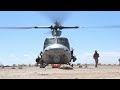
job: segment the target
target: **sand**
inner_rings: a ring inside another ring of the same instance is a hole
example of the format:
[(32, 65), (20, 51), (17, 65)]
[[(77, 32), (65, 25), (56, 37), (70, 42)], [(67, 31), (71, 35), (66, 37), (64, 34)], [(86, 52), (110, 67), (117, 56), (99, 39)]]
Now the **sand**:
[(120, 66), (116, 65), (100, 65), (96, 68), (95, 69), (94, 65), (88, 65), (87, 67), (83, 66), (82, 68), (79, 68), (79, 66), (74, 66), (74, 69), (72, 70), (67, 70), (55, 68), (51, 68), (51, 66), (47, 66), (46, 68), (41, 68), (33, 66), (31, 67), (27, 66), (22, 68), (23, 69), (18, 69), (18, 67), (17, 67), (14, 69), (13, 69), (10, 67), (1, 68), (0, 66), (0, 79), (120, 79)]

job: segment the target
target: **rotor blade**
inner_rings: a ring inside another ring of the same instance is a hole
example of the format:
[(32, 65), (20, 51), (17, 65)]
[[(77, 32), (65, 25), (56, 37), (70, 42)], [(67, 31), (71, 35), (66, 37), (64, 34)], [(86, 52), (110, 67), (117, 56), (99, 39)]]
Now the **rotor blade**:
[(76, 28), (80, 28), (77, 26), (71, 27), (67, 27), (61, 26), (60, 29), (69, 29)]
[(31, 29), (35, 27), (33, 27), (0, 27), (0, 29)]
[(44, 26), (37, 26), (33, 27), (0, 27), (0, 29), (34, 29), (45, 28), (43, 29), (47, 28), (45, 29), (50, 28), (52, 27)]
[(49, 29), (47, 28), (51, 29), (53, 27), (51, 26), (37, 26), (33, 28), (38, 29)]
[(90, 27), (82, 27), (82, 26), (79, 28), (120, 28), (120, 25), (110, 25), (106, 26), (102, 26)]

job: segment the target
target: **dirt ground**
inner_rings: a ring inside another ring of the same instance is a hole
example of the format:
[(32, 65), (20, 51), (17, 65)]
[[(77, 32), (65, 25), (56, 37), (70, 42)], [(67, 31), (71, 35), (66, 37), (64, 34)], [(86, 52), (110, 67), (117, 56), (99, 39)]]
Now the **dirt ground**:
[(10, 67), (6, 67), (4, 68), (0, 67), (0, 79), (120, 79), (120, 66), (116, 65), (100, 65), (96, 68), (95, 69), (94, 65), (88, 65), (87, 67), (83, 66), (81, 67), (83, 68), (79, 68), (79, 66), (74, 66), (74, 69), (72, 70), (67, 70), (55, 68), (51, 68), (51, 66), (47, 66), (46, 68), (41, 68), (33, 66), (31, 67), (27, 66), (22, 68), (23, 69), (18, 69), (18, 67), (17, 67), (14, 69), (13, 69)]

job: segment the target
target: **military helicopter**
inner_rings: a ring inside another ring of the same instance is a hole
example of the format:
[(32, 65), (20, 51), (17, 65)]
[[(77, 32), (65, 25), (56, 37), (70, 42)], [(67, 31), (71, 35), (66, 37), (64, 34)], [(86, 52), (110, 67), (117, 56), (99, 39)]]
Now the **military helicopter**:
[(61, 26), (59, 22), (57, 21), (54, 22), (55, 25), (53, 27), (52, 25), (49, 27), (34, 27), (37, 28), (47, 28), (51, 29), (51, 33), (53, 37), (51, 38), (46, 38), (44, 42), (43, 52), (40, 53), (40, 57), (39, 55), (38, 58), (36, 60), (37, 63), (40, 64), (40, 67), (43, 68), (47, 65), (50, 64), (69, 64), (69, 66), (71, 61), (75, 62), (77, 58), (75, 57), (73, 53), (73, 48), (71, 51), (69, 41), (66, 37), (60, 37), (62, 32), (61, 30), (64, 29), (79, 28), (78, 26), (70, 27)]
[(68, 27), (60, 25), (60, 22), (56, 20), (54, 23), (54, 27), (53, 25), (49, 26), (43, 26), (27, 27), (0, 27), (0, 29), (51, 29), (51, 33), (53, 37), (49, 38), (46, 38), (44, 42), (43, 49), (39, 55), (36, 59), (37, 64), (40, 64), (40, 68), (44, 68), (49, 64), (66, 64), (71, 65), (71, 61), (75, 62), (78, 59), (74, 56), (73, 49), (71, 51), (70, 46), (69, 40), (65, 37), (61, 37), (62, 31), (64, 29), (75, 29), (79, 28), (78, 26), (74, 26)]

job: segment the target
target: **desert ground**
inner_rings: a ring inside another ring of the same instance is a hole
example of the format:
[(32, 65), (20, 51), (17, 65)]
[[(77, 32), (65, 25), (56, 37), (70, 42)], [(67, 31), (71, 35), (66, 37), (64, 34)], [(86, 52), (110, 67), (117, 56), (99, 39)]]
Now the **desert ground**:
[(71, 70), (55, 68), (52, 68), (50, 65), (45, 68), (41, 68), (34, 66), (30, 66), (32, 67), (26, 66), (22, 67), (22, 69), (20, 69), (17, 67), (16, 66), (13, 70), (11, 67), (3, 67), (5, 68), (0, 67), (0, 79), (120, 79), (120, 66), (118, 65), (98, 65), (97, 69), (96, 67), (95, 69), (94, 65), (87, 65), (87, 67), (83, 65), (82, 67), (76, 66)]

